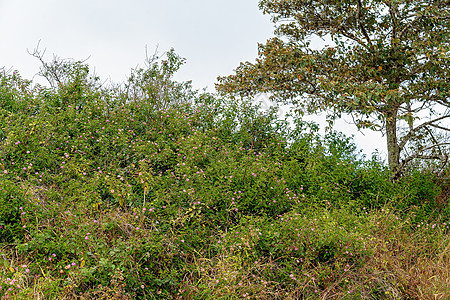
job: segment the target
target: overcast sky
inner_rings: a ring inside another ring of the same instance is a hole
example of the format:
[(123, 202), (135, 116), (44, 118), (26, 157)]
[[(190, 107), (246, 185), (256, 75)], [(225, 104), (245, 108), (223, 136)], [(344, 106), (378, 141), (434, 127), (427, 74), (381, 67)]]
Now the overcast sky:
[[(257, 43), (263, 43), (273, 35), (273, 24), (268, 16), (263, 14), (258, 8), (258, 0), (130, 0), (126, 1), (108, 0), (0, 0), (0, 67), (16, 69), (26, 78), (30, 79), (39, 71), (39, 61), (27, 53), (27, 49), (32, 51), (40, 40), (40, 50), (46, 49), (46, 59), (50, 60), (54, 54), (62, 58), (72, 58), (79, 61), (89, 58), (87, 62), (103, 80), (110, 79), (115, 82), (123, 82), (132, 69), (138, 65), (143, 66), (145, 58), (145, 46), (151, 54), (157, 47), (162, 52), (174, 48), (179, 55), (186, 58), (187, 62), (175, 77), (178, 81), (192, 80), (194, 88), (208, 87), (208, 91), (214, 91), (214, 85), (217, 77), (231, 74), (241, 61), (254, 61), (257, 55)], [(340, 121), (336, 128), (349, 135), (355, 134), (357, 143), (369, 157), (376, 148), (385, 153), (385, 142), (380, 135), (365, 131), (363, 135), (354, 130), (354, 126)]]

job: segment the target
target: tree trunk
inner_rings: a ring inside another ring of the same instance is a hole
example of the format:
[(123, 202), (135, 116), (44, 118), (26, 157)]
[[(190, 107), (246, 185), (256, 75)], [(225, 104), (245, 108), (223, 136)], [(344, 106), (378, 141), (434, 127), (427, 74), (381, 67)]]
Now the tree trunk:
[(396, 180), (401, 175), (400, 164), (400, 149), (398, 145), (397, 136), (397, 113), (398, 109), (396, 108), (386, 113), (386, 135), (387, 139), (388, 161), (391, 174), (393, 180)]

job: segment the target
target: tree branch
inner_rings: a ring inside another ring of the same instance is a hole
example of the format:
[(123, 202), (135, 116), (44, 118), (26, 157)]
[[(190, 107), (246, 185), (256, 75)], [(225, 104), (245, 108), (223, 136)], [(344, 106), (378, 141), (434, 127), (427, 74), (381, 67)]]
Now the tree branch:
[(392, 22), (392, 40), (395, 40), (397, 37), (397, 19), (395, 15), (394, 8), (393, 8), (391, 3), (389, 2), (386, 3), (386, 4), (389, 8), (389, 12)]
[(370, 37), (367, 32), (365, 28), (362, 24), (361, 20), (362, 6), (361, 0), (358, 0), (357, 18), (358, 26), (360, 27), (361, 31), (366, 39), (371, 48), (373, 47)]
[(442, 150), (440, 146), (441, 146), (437, 140), (434, 136), (432, 132), (429, 128), (425, 127), (428, 132), (433, 140), (434, 144), (438, 149), (440, 155), (442, 155)]
[(442, 161), (443, 163), (443, 168), (444, 168), (448, 161), (448, 156), (447, 154), (441, 155), (437, 154), (433, 155), (426, 155), (416, 154), (418, 153), (415, 154), (410, 156), (405, 159), (402, 160), (400, 170), (403, 169), (406, 164), (415, 159), (438, 159)]
[(436, 125), (437, 124), (430, 124), (430, 126), (440, 129), (446, 131), (450, 131), (450, 128), (448, 128)]
[(427, 126), (432, 126), (433, 123), (444, 119), (446, 118), (450, 118), (450, 115), (446, 115), (430, 121), (423, 123), (415, 128), (409, 131), (407, 135), (403, 136), (399, 145), (400, 150), (402, 150), (408, 141), (413, 137), (416, 132), (423, 128)]

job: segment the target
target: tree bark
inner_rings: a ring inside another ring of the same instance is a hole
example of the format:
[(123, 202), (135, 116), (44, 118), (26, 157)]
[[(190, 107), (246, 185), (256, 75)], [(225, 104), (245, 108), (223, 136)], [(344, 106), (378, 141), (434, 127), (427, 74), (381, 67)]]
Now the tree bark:
[(397, 135), (397, 116), (398, 108), (394, 108), (386, 113), (386, 135), (387, 139), (388, 161), (389, 167), (391, 174), (393, 180), (396, 180), (401, 175), (400, 162), (400, 148), (398, 144)]

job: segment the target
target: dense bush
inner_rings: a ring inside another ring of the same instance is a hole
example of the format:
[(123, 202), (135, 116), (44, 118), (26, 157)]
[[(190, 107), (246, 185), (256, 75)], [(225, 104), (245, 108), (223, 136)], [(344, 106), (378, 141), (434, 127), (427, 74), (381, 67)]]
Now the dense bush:
[(56, 61), (44, 64), (41, 72), (49, 81), (50, 87), (34, 86), (16, 74), (0, 74), (0, 235), (2, 246), (0, 269), (0, 295), (4, 298), (98, 298), (138, 299), (183, 298), (215, 299), (239, 297), (282, 298), (313, 298), (319, 294), (357, 292), (351, 282), (361, 284), (360, 295), (382, 288), (357, 279), (358, 272), (364, 273), (383, 237), (380, 226), (396, 226), (404, 231), (433, 226), (445, 235), (450, 210), (445, 202), (435, 202), (443, 187), (434, 175), (418, 169), (393, 183), (384, 164), (375, 157), (367, 161), (358, 151), (350, 138), (334, 131), (321, 138), (316, 125), (297, 119), (290, 126), (286, 120), (278, 120), (275, 107), (265, 112), (247, 99), (226, 99), (192, 90), (189, 83), (176, 83), (171, 77), (185, 61), (171, 50), (163, 60), (149, 59), (144, 68), (134, 70), (125, 85), (100, 85), (97, 77), (90, 74), (88, 66), (80, 62)]
[(10, 242), (21, 241), (23, 238), (23, 228), (22, 222), (24, 213), (24, 209), (26, 202), (22, 190), (11, 181), (7, 179), (3, 179), (0, 188), (0, 240), (4, 242)]

